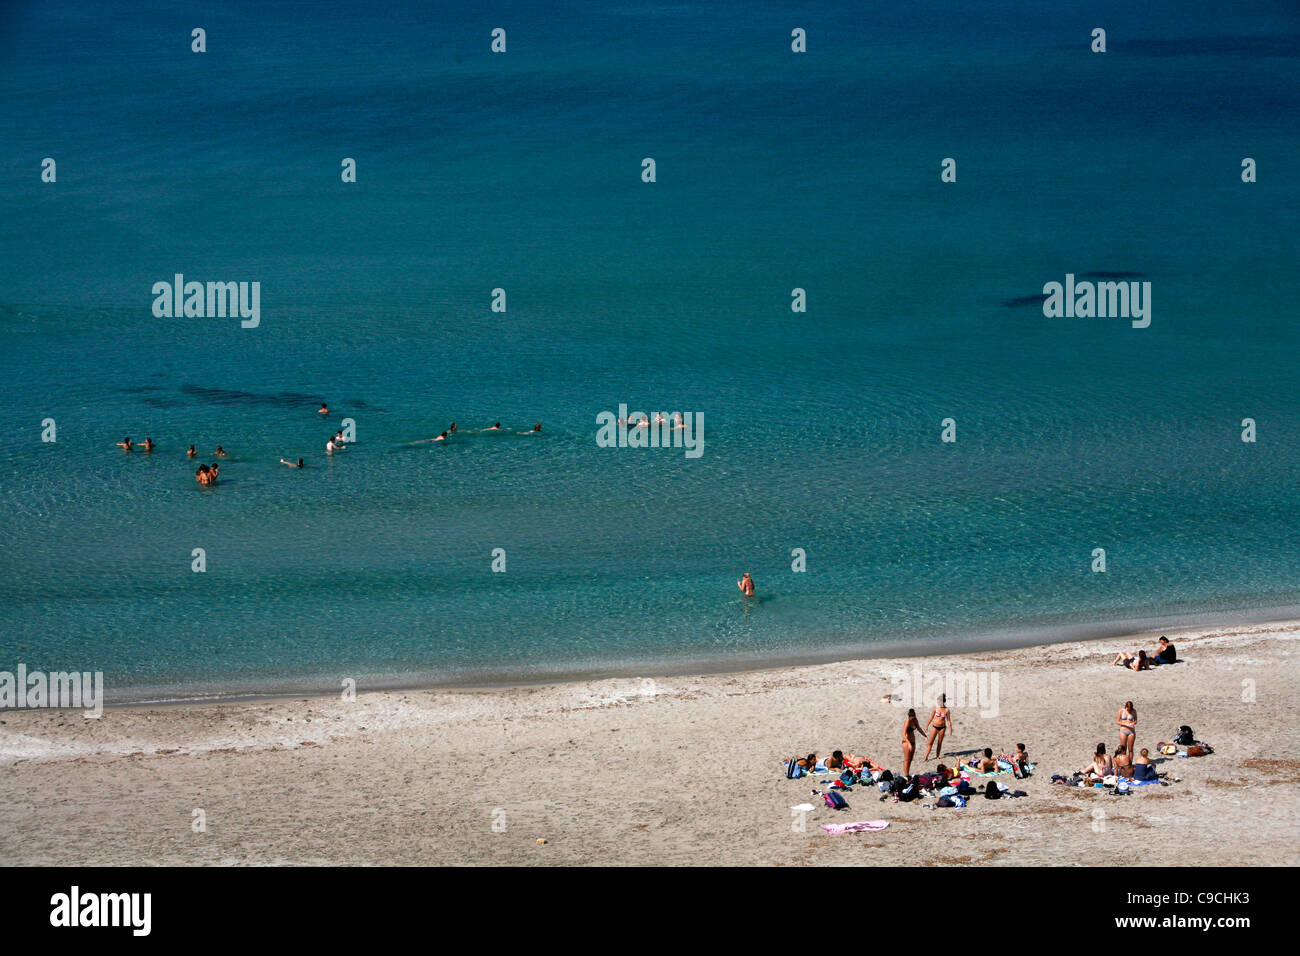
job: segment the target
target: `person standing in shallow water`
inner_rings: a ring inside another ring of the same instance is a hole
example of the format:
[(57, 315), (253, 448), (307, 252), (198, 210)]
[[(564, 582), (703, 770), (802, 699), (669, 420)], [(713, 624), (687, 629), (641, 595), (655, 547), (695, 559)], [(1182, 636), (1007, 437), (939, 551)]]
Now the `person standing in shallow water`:
[(745, 572), (737, 583), (738, 587), (746, 596), (753, 597), (755, 594), (755, 588), (750, 572)]

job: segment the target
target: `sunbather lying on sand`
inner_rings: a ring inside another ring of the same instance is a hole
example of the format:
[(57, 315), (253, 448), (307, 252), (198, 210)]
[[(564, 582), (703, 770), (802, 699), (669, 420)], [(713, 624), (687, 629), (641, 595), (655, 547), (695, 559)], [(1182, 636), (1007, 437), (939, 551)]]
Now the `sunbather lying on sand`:
[(1117, 666), (1122, 666), (1137, 671), (1150, 669), (1151, 661), (1144, 649), (1139, 651), (1122, 652), (1118, 653), (1112, 663)]
[(983, 752), (983, 757), (970, 762), (970, 766), (982, 773), (995, 773), (999, 770), (997, 761), (993, 756), (991, 748), (985, 748)]

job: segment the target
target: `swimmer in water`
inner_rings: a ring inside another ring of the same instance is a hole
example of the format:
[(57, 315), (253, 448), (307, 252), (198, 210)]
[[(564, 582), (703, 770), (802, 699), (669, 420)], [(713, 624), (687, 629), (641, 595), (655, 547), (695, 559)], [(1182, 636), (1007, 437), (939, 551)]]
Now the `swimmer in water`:
[(143, 446), (144, 452), (150, 452), (154, 451), (156, 447), (151, 438), (147, 437)]
[(494, 430), (501, 430), (501, 423), (498, 421), (492, 426), (488, 429), (489, 431)]
[(326, 446), (326, 451), (328, 454), (332, 454), (337, 450), (342, 450), (345, 446), (337, 444), (336, 443), (333, 437), (328, 439)]
[(296, 464), (283, 458), (279, 461), (286, 466), (300, 469), (304, 467), (304, 460), (301, 458), (298, 459)]
[(457, 423), (453, 422), (450, 427), (449, 432), (451, 433), (455, 433), (457, 429)]
[(213, 463), (210, 467), (209, 472), (212, 480), (214, 484), (218, 477), (219, 470), (219, 466), (217, 463)]
[(116, 443), (118, 447), (122, 447), (127, 453), (133, 450), (133, 444), (128, 435), (122, 442)]
[(196, 472), (196, 480), (201, 484), (205, 485), (212, 484), (215, 480), (215, 473), (206, 465), (200, 465)]
[(227, 455), (222, 446), (218, 445), (215, 453), (217, 457), (226, 457)]
[(752, 597), (755, 595), (755, 588), (750, 572), (745, 572), (737, 583), (738, 587), (744, 595)]
[(449, 436), (449, 431), (445, 431), (438, 436), (432, 439), (432, 441), (445, 441)]
[(187, 451), (187, 457), (192, 458), (196, 457), (197, 453), (195, 445), (191, 444)]
[(343, 447), (346, 443), (343, 434), (340, 429), (336, 434), (334, 438), (335, 445), (339, 447)]
[(540, 423), (536, 423), (530, 433), (539, 433), (542, 431), (542, 427)]
[(679, 411), (672, 414), (676, 422), (672, 427), (673, 430), (685, 429), (685, 425), (683, 421), (682, 415)]
[(329, 414), (329, 409), (327, 404), (323, 402), (321, 406), (318, 410), (318, 414), (325, 415)]

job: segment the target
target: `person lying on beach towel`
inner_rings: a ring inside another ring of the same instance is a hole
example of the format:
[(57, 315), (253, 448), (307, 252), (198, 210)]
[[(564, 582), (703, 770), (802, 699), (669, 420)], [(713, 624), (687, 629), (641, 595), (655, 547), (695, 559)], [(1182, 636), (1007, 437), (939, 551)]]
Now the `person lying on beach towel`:
[(794, 779), (813, 772), (817, 762), (816, 753), (810, 753), (805, 757), (793, 757), (782, 762), (787, 778)]
[(985, 748), (983, 752), (983, 757), (969, 763), (978, 772), (982, 774), (997, 773), (999, 770), (997, 761), (994, 757), (991, 748)]

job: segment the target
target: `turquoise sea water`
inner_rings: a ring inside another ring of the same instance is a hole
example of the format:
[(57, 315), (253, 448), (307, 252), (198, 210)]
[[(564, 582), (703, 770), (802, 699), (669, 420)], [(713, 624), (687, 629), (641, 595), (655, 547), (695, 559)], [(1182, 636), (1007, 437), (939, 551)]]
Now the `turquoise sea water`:
[[(940, 12), (913, 4), (511, 3), (361, 5), (12, 4), (0, 18), (0, 413), (9, 426), (0, 449), (0, 669), (101, 670), (116, 699), (391, 683), (496, 680), (844, 655), (1019, 635), (1025, 641), (1300, 605), (1297, 355), (1300, 12), (1288, 2), (1226, 12), (1212, 3), (1095, 4), (1070, 12), (1017, 1)], [(1041, 287), (1070, 273), (1130, 273), (1152, 284), (1152, 323), (1043, 317)], [(179, 272), (194, 279), (261, 281), (261, 327), (221, 318), (154, 318), (151, 287)], [(618, 407), (702, 413), (706, 453), (597, 448), (595, 415)], [(198, 489), (183, 450), (228, 449), (218, 488)], [(358, 444), (330, 461), (323, 445), (345, 416), (355, 420)], [(451, 424), (480, 429), (500, 419), (507, 431), (418, 445)], [(113, 447), (126, 434), (159, 443), (151, 457)], [(743, 601), (733, 582), (751, 570), (762, 600)], [(1094, 26), (1108, 29), (1108, 53), (1088, 51)], [(792, 28), (808, 30), (808, 54), (790, 53)], [(942, 158), (958, 160), (958, 182), (940, 183)], [(206, 28), (208, 53), (189, 52), (194, 26)], [(357, 159), (358, 182), (340, 183), (342, 158)], [(807, 289), (808, 312), (790, 312), (792, 288)], [(507, 29), (507, 54), (488, 50), (496, 26)], [(1259, 182), (1240, 181), (1245, 156), (1258, 161)], [(508, 313), (489, 310), (495, 287), (507, 289)], [(39, 180), (45, 156), (57, 159), (57, 183)], [(1239, 440), (1244, 417), (1258, 422), (1257, 443)], [(191, 572), (191, 549), (206, 549), (208, 571)], [(791, 549), (807, 551), (807, 573), (791, 572)], [(657, 183), (640, 181), (645, 156), (657, 160)], [(1107, 549), (1107, 573), (1089, 571), (1096, 547)], [(939, 441), (946, 417), (957, 420), (957, 443)], [(492, 549), (506, 549), (507, 572), (491, 572)], [(57, 421), (57, 443), (40, 441), (44, 418)]]

